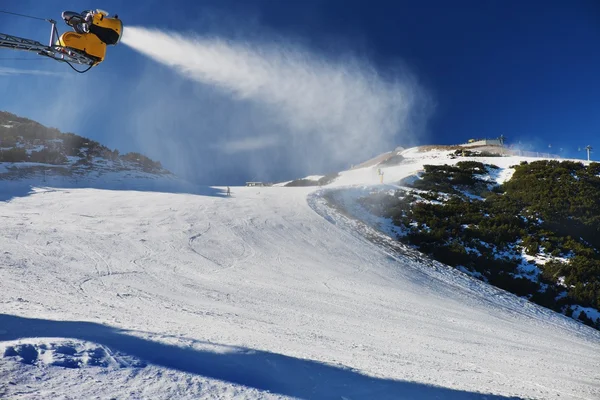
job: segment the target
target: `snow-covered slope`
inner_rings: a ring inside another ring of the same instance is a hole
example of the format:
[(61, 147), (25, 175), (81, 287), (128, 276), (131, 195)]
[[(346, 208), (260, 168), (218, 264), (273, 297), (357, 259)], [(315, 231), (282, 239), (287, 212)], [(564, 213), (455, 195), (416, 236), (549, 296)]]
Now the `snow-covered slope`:
[[(327, 208), (319, 193), (310, 188), (261, 187), (257, 188), (232, 188), (232, 197), (219, 196), (221, 188), (212, 188), (199, 195), (99, 189), (40, 189), (14, 196), (0, 204), (0, 377), (0, 398), (273, 398), (288, 397), (326, 399), (482, 398), (599, 399), (600, 333), (573, 321), (488, 286), (448, 267), (431, 268), (378, 247), (352, 230), (353, 222)], [(383, 170), (386, 183), (409, 176), (425, 164), (449, 159), (414, 153), (414, 162)], [(334, 185), (378, 183), (377, 167), (343, 172)], [(505, 160), (508, 166), (519, 159)]]
[(62, 133), (56, 129), (47, 127), (36, 122), (7, 112), (0, 111), (0, 196), (7, 197), (6, 193), (23, 192), (28, 186), (51, 185), (55, 187), (132, 188), (143, 190), (175, 190), (190, 186), (174, 176), (159, 163), (139, 153), (120, 154), (118, 150), (112, 150), (93, 140), (71, 133)]
[[(0, 201), (5, 201), (17, 197), (25, 196), (36, 191), (40, 188), (67, 189), (78, 189), (127, 190), (161, 192), (203, 194), (220, 194), (225, 195), (226, 191), (215, 188), (200, 187), (171, 174), (157, 174), (137, 170), (109, 171), (100, 171), (94, 168), (78, 174), (63, 175), (51, 170), (63, 168), (55, 166), (46, 166), (36, 163), (0, 163)], [(1, 176), (2, 168), (10, 168), (11, 174), (15, 174), (20, 170), (28, 171), (20, 177), (9, 179)], [(26, 170), (32, 167), (36, 170), (33, 173)], [(46, 173), (42, 172), (46, 168)]]
[[(463, 161), (480, 162), (497, 166), (499, 168), (488, 168), (486, 173), (478, 175), (479, 179), (494, 184), (500, 184), (510, 179), (515, 171), (514, 166), (524, 162), (533, 162), (547, 159), (539, 157), (528, 157), (509, 155), (510, 150), (491, 146), (486, 147), (482, 150), (488, 154), (496, 154), (496, 156), (476, 156), (475, 152), (469, 150), (466, 156), (458, 156), (457, 146), (425, 146), (390, 152), (367, 162), (368, 166), (343, 172), (327, 187), (331, 189), (329, 195), (333, 203), (355, 219), (362, 221), (393, 238), (405, 235), (409, 232), (397, 226), (388, 218), (382, 218), (372, 214), (360, 203), (374, 193), (387, 193), (394, 195), (395, 190), (401, 188), (403, 193), (417, 193), (422, 192), (409, 186), (421, 178), (425, 165), (452, 165)], [(538, 283), (538, 276), (542, 272), (538, 267), (550, 260), (566, 261), (564, 258), (550, 256), (542, 251), (535, 256), (530, 256), (522, 249), (516, 253), (510, 254), (505, 251), (497, 254), (509, 257), (523, 258), (520, 268), (523, 277)], [(596, 309), (573, 304), (569, 307), (576, 319), (582, 311), (592, 322), (600, 321), (600, 312)], [(394, 157), (401, 158), (392, 166), (386, 165), (386, 158)], [(479, 272), (470, 271), (464, 267), (458, 266), (464, 272), (481, 277)], [(568, 160), (588, 164), (591, 162), (575, 159)], [(462, 192), (472, 198), (483, 199), (478, 196)]]
[(382, 166), (374, 165), (363, 168), (349, 170), (340, 173), (340, 177), (333, 182), (330, 186), (342, 186), (362, 184), (377, 184), (381, 182), (380, 170), (383, 174), (383, 183), (387, 183), (394, 184), (401, 180), (416, 174), (423, 169), (424, 164), (438, 165), (449, 164), (454, 164), (460, 161), (471, 160), (479, 161), (486, 164), (492, 164), (496, 165), (502, 169), (502, 174), (497, 176), (497, 182), (501, 183), (511, 177), (513, 171), (508, 167), (518, 164), (523, 161), (532, 162), (541, 158), (515, 156), (493, 157), (449, 157), (457, 150), (437, 150), (421, 151), (419, 147), (415, 147), (398, 152), (404, 159), (401, 164), (392, 166)]

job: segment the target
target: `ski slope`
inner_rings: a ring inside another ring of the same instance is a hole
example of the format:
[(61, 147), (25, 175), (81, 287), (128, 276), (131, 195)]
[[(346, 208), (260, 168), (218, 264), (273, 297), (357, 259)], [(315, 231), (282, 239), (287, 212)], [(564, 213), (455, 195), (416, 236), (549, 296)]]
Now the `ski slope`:
[[(383, 173), (383, 183), (394, 184), (404, 179), (414, 176), (423, 170), (425, 164), (437, 165), (454, 164), (460, 161), (479, 161), (485, 164), (493, 164), (501, 168), (495, 177), (496, 183), (501, 183), (510, 178), (513, 171), (510, 167), (524, 161), (529, 162), (540, 160), (540, 158), (516, 156), (493, 157), (457, 157), (452, 159), (448, 156), (456, 151), (454, 150), (434, 150), (421, 152), (418, 147), (415, 147), (397, 152), (405, 158), (401, 164), (393, 166), (374, 166), (349, 170), (341, 173), (339, 178), (330, 186), (338, 187), (345, 186), (351, 186), (359, 184), (376, 184), (381, 183), (378, 169)], [(572, 160), (576, 161), (586, 162), (581, 160)]]
[[(232, 197), (223, 196), (220, 187), (197, 194), (49, 187), (2, 197), (0, 216), (0, 398), (18, 399), (57, 398), (201, 399), (206, 398), (406, 399), (521, 398), (550, 399), (600, 399), (600, 332), (488, 286), (454, 269), (422, 265), (412, 257), (395, 254), (364, 239), (355, 228), (360, 224), (329, 209), (316, 189), (276, 187), (232, 188)], [(391, 183), (410, 176), (426, 163), (451, 163), (443, 152), (420, 153), (406, 150), (407, 163), (384, 169), (384, 182)], [(376, 166), (344, 172), (332, 186), (376, 184), (379, 180)], [(513, 157), (489, 161), (505, 168), (521, 160)], [(507, 179), (511, 170), (504, 169), (496, 179)]]

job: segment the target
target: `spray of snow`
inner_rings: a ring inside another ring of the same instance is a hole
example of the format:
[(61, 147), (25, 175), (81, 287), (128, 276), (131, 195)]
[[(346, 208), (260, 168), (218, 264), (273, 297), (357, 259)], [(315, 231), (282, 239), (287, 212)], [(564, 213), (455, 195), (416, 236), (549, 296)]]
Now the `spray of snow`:
[[(251, 108), (253, 115), (244, 125), (244, 134), (239, 136), (223, 134), (210, 146), (228, 154), (265, 149), (281, 151), (293, 149), (297, 156), (285, 157), (287, 162), (305, 164), (306, 169), (324, 168), (360, 159), (389, 148), (401, 141), (405, 143), (414, 135), (422, 112), (428, 108), (426, 98), (412, 76), (405, 71), (395, 73), (392, 77), (384, 78), (371, 66), (353, 57), (334, 59), (319, 56), (298, 45), (281, 40), (275, 40), (268, 43), (252, 43), (212, 37), (191, 36), (137, 27), (128, 27), (122, 42), (156, 61), (171, 68), (182, 76), (212, 88)], [(235, 112), (229, 118), (236, 120)], [(218, 128), (226, 131), (226, 125)]]

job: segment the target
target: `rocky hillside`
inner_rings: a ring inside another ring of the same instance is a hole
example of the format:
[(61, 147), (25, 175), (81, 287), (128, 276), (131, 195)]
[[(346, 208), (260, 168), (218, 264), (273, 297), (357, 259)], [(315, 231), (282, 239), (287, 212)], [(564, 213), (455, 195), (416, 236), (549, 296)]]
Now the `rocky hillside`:
[(112, 150), (93, 140), (71, 133), (63, 133), (56, 129), (47, 127), (29, 119), (20, 117), (10, 113), (0, 111), (0, 180), (11, 180), (43, 175), (49, 175), (75, 178), (93, 173), (97, 176), (108, 173), (121, 172), (129, 172), (154, 175), (167, 175), (171, 173), (163, 168), (161, 164), (139, 153), (120, 154), (118, 150)]

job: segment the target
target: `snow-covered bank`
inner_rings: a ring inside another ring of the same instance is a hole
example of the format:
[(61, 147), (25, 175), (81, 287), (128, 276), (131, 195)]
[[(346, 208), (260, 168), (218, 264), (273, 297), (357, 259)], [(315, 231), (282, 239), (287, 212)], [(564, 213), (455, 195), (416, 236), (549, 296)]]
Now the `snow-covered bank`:
[(323, 218), (307, 204), (311, 188), (232, 188), (232, 197), (86, 189), (60, 189), (37, 192), (0, 203), (2, 253), (0, 257), (0, 346), (1, 396), (12, 398), (84, 397), (171, 398), (278, 398), (484, 398), (482, 394), (536, 398), (568, 398), (593, 399), (600, 395), (597, 368), (600, 362), (600, 333), (555, 314), (547, 313), (513, 296), (504, 296), (449, 268), (434, 269), (385, 251), (345, 228), (336, 213)]
[[(398, 152), (404, 159), (400, 164), (389, 166), (376, 164), (362, 168), (353, 169), (341, 172), (339, 177), (331, 186), (345, 186), (361, 184), (368, 184), (372, 185), (382, 183), (380, 172), (383, 173), (383, 183), (393, 184), (416, 174), (423, 169), (423, 166), (427, 164), (434, 165), (455, 164), (460, 161), (470, 160), (477, 161), (487, 164), (494, 164), (501, 168), (503, 172), (495, 177), (498, 184), (510, 179), (513, 170), (509, 167), (524, 162), (532, 162), (543, 158), (533, 157), (511, 156), (457, 157), (452, 155), (457, 150), (438, 150), (434, 149), (424, 150), (418, 147), (403, 150)], [(577, 161), (586, 162), (581, 160), (574, 160)]]
[[(431, 223), (439, 228), (440, 224), (450, 224), (435, 218), (436, 213), (443, 213), (442, 208), (426, 217), (422, 214), (410, 216), (411, 210), (406, 201), (440, 205), (457, 194), (473, 200), (482, 200), (481, 191), (492, 190), (495, 185), (504, 183), (512, 177), (516, 169), (529, 168), (523, 164), (546, 166), (546, 174), (553, 174), (555, 166), (560, 172), (565, 168), (580, 168), (576, 166), (591, 163), (580, 160), (563, 160), (570, 163), (560, 164), (555, 162), (545, 165), (543, 158), (528, 158), (512, 156), (477, 156), (471, 152), (465, 153), (455, 150), (436, 149), (432, 146), (427, 150), (414, 148), (402, 151), (393, 156), (397, 158), (391, 168), (385, 162), (360, 169), (342, 172), (333, 185), (338, 190), (330, 191), (328, 197), (345, 212), (392, 237), (414, 235), (419, 232), (425, 235), (430, 231), (426, 224)], [(447, 227), (454, 233), (438, 241), (443, 253), (449, 239), (463, 247), (463, 253), (474, 252), (479, 255), (478, 261), (462, 259), (457, 266), (456, 262), (461, 256), (443, 259), (460, 270), (484, 280), (498, 282), (506, 289), (586, 323), (597, 327), (600, 322), (598, 310), (592, 307), (582, 307), (581, 304), (595, 304), (586, 297), (572, 291), (562, 291), (555, 285), (563, 285), (560, 281), (549, 278), (554, 272), (538, 269), (548, 261), (569, 262), (566, 258), (545, 254), (543, 247), (530, 257), (522, 244), (543, 240), (544, 236), (534, 234), (539, 222), (529, 227), (529, 235), (523, 234), (511, 246), (499, 250), (493, 241), (486, 243), (469, 241), (467, 235), (459, 239), (458, 232), (469, 225)], [(490, 266), (494, 261), (486, 260), (479, 251), (472, 247), (482, 245), (487, 249), (493, 249), (493, 259), (515, 260), (521, 264), (510, 274), (515, 281), (509, 285), (506, 277), (493, 276), (502, 269)], [(452, 184), (457, 168), (463, 171), (476, 167), (477, 184), (472, 187), (473, 192), (463, 187), (447, 188)], [(575, 282), (595, 284), (594, 277), (586, 278), (584, 274), (578, 275), (582, 260), (576, 257), (576, 262), (571, 263), (571, 273), (565, 273), (574, 288)], [(554, 243), (554, 249), (566, 248), (564, 255), (572, 258), (575, 254), (567, 249), (568, 243)], [(584, 207), (585, 199), (572, 197), (568, 201)], [(523, 210), (519, 222), (528, 222), (528, 211)], [(395, 215), (396, 225), (389, 219), (382, 218), (377, 215)], [(528, 286), (519, 284), (524, 277), (532, 281)], [(587, 214), (597, 214), (596, 208), (588, 208)], [(457, 214), (452, 218), (459, 218), (463, 210), (454, 210)], [(594, 179), (594, 168), (592, 164), (590, 179)], [(442, 186), (431, 185), (432, 178)], [(421, 189), (425, 187), (434, 188), (433, 192)], [(455, 167), (439, 168), (442, 164), (450, 165)], [(563, 178), (540, 185), (547, 186)], [(573, 188), (575, 194), (584, 189)], [(382, 182), (385, 176), (386, 183), (373, 183), (377, 180)], [(566, 181), (561, 186), (574, 184)], [(471, 264), (468, 269), (461, 263)], [(525, 241), (524, 236), (529, 236), (529, 242)], [(427, 186), (419, 185), (427, 181)], [(436, 194), (439, 189), (444, 194)], [(537, 204), (533, 208), (544, 207)], [(470, 229), (479, 229), (475, 226)]]
[(93, 189), (125, 191), (142, 191), (172, 193), (183, 193), (225, 196), (226, 190), (222, 189), (196, 185), (181, 179), (171, 174), (158, 174), (135, 170), (124, 170), (120, 171), (104, 170), (93, 168), (75, 173), (62, 174), (56, 171), (66, 170), (66, 167), (33, 163), (0, 163), (0, 174), (7, 170), (14, 174), (17, 171), (25, 171), (10, 178), (0, 176), (0, 201), (6, 201), (16, 197), (23, 197), (35, 192), (59, 189)]

